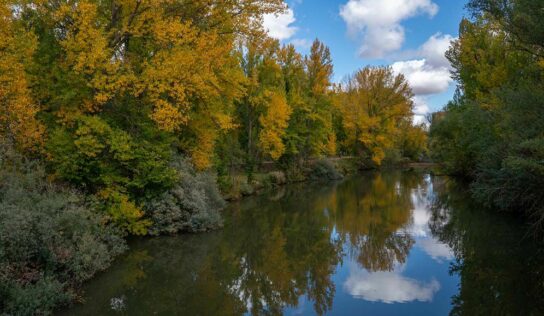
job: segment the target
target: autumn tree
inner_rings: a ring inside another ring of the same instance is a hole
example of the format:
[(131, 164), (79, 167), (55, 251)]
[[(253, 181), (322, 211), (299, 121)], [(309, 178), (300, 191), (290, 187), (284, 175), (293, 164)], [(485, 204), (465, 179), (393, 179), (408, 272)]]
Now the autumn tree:
[[(282, 0), (219, 1), (115, 0), (104, 1), (84, 0), (55, 2), (33, 1), (18, 2), (14, 0), (2, 5), (1, 29), (3, 41), (0, 67), (3, 86), (0, 91), (2, 134), (7, 133), (25, 148), (45, 139), (49, 166), (56, 179), (68, 181), (101, 199), (106, 213), (123, 228), (132, 233), (145, 233), (146, 224), (141, 206), (149, 199), (169, 189), (176, 181), (177, 174), (169, 165), (174, 154), (188, 155), (199, 170), (211, 168), (217, 138), (223, 133), (236, 127), (233, 117), (234, 102), (245, 94), (246, 79), (240, 65), (240, 58), (233, 50), (238, 39), (247, 36), (263, 36), (261, 21), (263, 14), (280, 12), (286, 8)], [(43, 129), (34, 119), (35, 115), (45, 123), (48, 133), (43, 137)]]
[(343, 126), (346, 133), (346, 143), (354, 153), (368, 157), (379, 166), (386, 156), (387, 151), (393, 148), (396, 144), (396, 140), (401, 134), (401, 122), (412, 117), (413, 113), (412, 91), (404, 77), (400, 75), (394, 75), (391, 68), (381, 67), (366, 67), (347, 78), (337, 93), (336, 105), (341, 114)]
[[(304, 58), (302, 63), (284, 63), (285, 71), (296, 73), (302, 66), (304, 70), (297, 78), (303, 78), (302, 93), (292, 93), (293, 113), (289, 128), (288, 135), (290, 143), (290, 153), (294, 158), (305, 159), (309, 157), (335, 153), (335, 139), (332, 127), (332, 113), (331, 92), (330, 88), (333, 71), (331, 55), (328, 47), (318, 40), (314, 40), (309, 55)], [(290, 83), (291, 88), (297, 84)], [(298, 80), (293, 76), (291, 80)]]
[(21, 23), (15, 17), (10, 4), (5, 1), (0, 1), (0, 8), (0, 62), (0, 138), (10, 140), (23, 150), (38, 150), (43, 143), (44, 126), (35, 118), (39, 108), (37, 102), (33, 100), (29, 86), (29, 80), (27, 72), (32, 63), (32, 57), (36, 48), (36, 37), (25, 29)]
[(238, 103), (238, 121), (243, 132), (240, 136), (240, 142), (245, 150), (245, 160), (248, 173), (252, 172), (257, 162), (264, 158), (269, 157), (275, 160), (282, 156), (285, 150), (283, 139), (291, 111), (285, 96), (283, 75), (278, 60), (278, 55), (280, 50), (279, 41), (260, 36), (248, 37), (239, 49), (242, 56), (242, 68), (246, 76), (246, 93)]

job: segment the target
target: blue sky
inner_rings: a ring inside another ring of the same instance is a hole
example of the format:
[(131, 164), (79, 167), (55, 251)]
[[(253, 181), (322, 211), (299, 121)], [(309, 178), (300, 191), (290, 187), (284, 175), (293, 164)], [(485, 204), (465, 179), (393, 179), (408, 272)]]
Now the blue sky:
[(420, 115), (440, 109), (452, 96), (456, 86), (449, 76), (449, 65), (443, 55), (451, 40), (457, 37), (459, 22), (466, 13), (464, 0), (288, 0), (289, 11), (280, 16), (266, 16), (264, 25), (269, 31), (270, 36), (280, 39), (283, 43), (293, 43), (301, 53), (307, 53), (312, 41), (317, 37), (330, 48), (335, 68), (334, 81), (339, 82), (347, 75), (366, 65), (391, 65), (397, 73), (403, 73), (411, 84), (415, 93), (416, 114)]

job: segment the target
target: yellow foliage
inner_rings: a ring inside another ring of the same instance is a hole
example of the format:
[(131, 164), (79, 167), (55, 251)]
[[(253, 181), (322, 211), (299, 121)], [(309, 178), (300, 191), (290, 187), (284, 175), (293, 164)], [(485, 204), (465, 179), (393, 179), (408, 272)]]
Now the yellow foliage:
[(337, 153), (337, 139), (336, 134), (332, 133), (331, 133), (328, 138), (327, 145), (326, 143), (325, 149), (325, 153), (329, 156), (335, 156)]
[(193, 164), (197, 170), (204, 170), (208, 168), (212, 165), (212, 160), (214, 152), (215, 142), (217, 138), (217, 131), (213, 126), (213, 122), (209, 121), (204, 116), (191, 122), (191, 124), (193, 131), (196, 136), (196, 145), (192, 147), (190, 151)]
[(35, 2), (36, 10), (51, 15), (50, 27), (60, 28), (58, 39), (62, 50), (58, 62), (75, 82), (83, 82), (87, 89), (71, 97), (78, 99), (52, 110), (62, 124), (71, 124), (81, 114), (100, 112), (106, 103), (128, 96), (137, 98), (151, 119), (164, 131), (173, 132), (182, 131), (196, 117), (204, 117), (215, 122), (207, 127), (214, 129), (210, 134), (236, 126), (230, 117), (231, 104), (244, 93), (245, 78), (239, 67), (238, 57), (232, 53), (236, 37), (241, 34), (258, 34), (254, 30), (262, 14), (280, 12), (286, 8), (282, 0), (249, 0), (242, 3), (217, 1), (212, 5), (202, 0), (198, 0), (182, 5), (172, 0), (122, 0), (109, 5), (90, 0), (70, 1), (57, 6), (50, 6), (48, 2)]
[(179, 109), (169, 103), (162, 100), (157, 100), (155, 108), (150, 116), (160, 127), (163, 130), (171, 132), (178, 129), (180, 124), (187, 121), (187, 117), (180, 113)]
[(380, 165), (385, 157), (386, 150), (393, 147), (400, 132), (400, 123), (407, 118), (411, 118), (413, 105), (411, 100), (413, 93), (402, 75), (394, 76), (391, 69), (380, 67), (376, 68), (368, 67), (357, 72), (348, 79), (345, 85), (338, 93), (337, 106), (342, 116), (344, 128), (347, 135), (347, 145), (357, 147), (361, 145), (376, 165)]
[(134, 202), (130, 201), (128, 196), (112, 188), (108, 188), (101, 190), (98, 194), (99, 197), (106, 202), (108, 214), (113, 222), (117, 223), (120, 227), (135, 235), (143, 235), (147, 234), (147, 229), (152, 223), (148, 220), (142, 220), (144, 213), (138, 208)]
[(261, 149), (266, 153), (270, 155), (272, 159), (277, 160), (283, 155), (285, 148), (282, 138), (285, 134), (288, 125), (288, 121), (292, 111), (287, 102), (285, 96), (279, 93), (275, 93), (271, 95), (268, 105), (267, 112), (259, 118), (259, 122), (261, 123), (262, 129), (259, 135), (259, 141)]
[(8, 4), (0, 1), (0, 108), (0, 138), (11, 138), (22, 150), (38, 150), (43, 142), (44, 128), (35, 117), (39, 109), (31, 97), (25, 68), (36, 48), (36, 38), (32, 35), (17, 27)]

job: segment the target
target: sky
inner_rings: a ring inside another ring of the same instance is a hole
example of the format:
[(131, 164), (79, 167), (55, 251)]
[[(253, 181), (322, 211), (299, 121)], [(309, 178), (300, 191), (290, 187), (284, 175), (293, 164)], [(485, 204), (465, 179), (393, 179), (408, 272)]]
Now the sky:
[(317, 38), (330, 48), (334, 66), (334, 82), (341, 82), (346, 76), (367, 65), (390, 65), (395, 72), (404, 74), (414, 91), (415, 114), (416, 120), (421, 120), (426, 113), (440, 110), (452, 97), (455, 90), (455, 84), (450, 75), (450, 66), (444, 55), (452, 40), (457, 39), (459, 22), (467, 13), (464, 8), (466, 0), (288, 0), (289, 9), (282, 15), (268, 15), (264, 17), (264, 26), (270, 36), (279, 39), (283, 44), (292, 43), (300, 53), (308, 53), (312, 41)]

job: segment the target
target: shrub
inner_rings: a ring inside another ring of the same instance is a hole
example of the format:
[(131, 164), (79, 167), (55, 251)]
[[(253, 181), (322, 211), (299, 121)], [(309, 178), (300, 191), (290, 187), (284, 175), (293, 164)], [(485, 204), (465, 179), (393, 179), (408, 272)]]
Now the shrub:
[(347, 158), (339, 160), (336, 164), (336, 167), (338, 171), (339, 172), (345, 176), (346, 175), (350, 175), (354, 174), (358, 172), (360, 166), (358, 160), (359, 159), (354, 159)]
[(310, 174), (310, 177), (315, 180), (338, 180), (343, 178), (343, 176), (336, 168), (333, 162), (327, 159), (319, 160), (314, 164)]
[(221, 227), (221, 221), (220, 210), (226, 205), (219, 192), (214, 176), (209, 173), (197, 173), (187, 159), (177, 157), (171, 165), (178, 172), (179, 180), (172, 189), (168, 191), (158, 198), (147, 203), (145, 207), (146, 212), (153, 223), (148, 232), (153, 235), (165, 234), (174, 234), (180, 232), (199, 232)]
[(287, 183), (287, 178), (284, 172), (280, 171), (273, 171), (268, 174), (270, 181), (273, 185), (282, 185)]
[(54, 307), (68, 302), (73, 299), (78, 286), (97, 272), (108, 267), (115, 256), (127, 248), (117, 229), (104, 224), (104, 218), (95, 212), (81, 194), (58, 186), (46, 181), (44, 169), (37, 163), (24, 160), (19, 156), (6, 149), (0, 160), (0, 309), (9, 314), (24, 315), (50, 313)]

